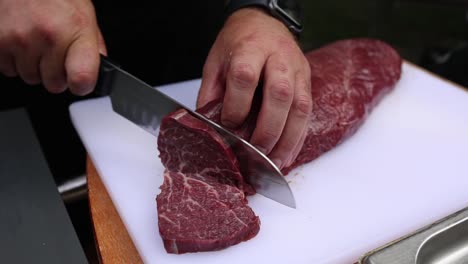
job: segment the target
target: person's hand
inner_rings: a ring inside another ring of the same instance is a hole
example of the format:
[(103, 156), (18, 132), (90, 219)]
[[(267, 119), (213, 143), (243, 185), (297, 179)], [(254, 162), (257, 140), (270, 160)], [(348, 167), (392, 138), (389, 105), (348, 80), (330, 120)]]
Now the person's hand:
[(0, 72), (9, 77), (19, 76), (28, 84), (39, 84), (41, 81), (48, 91), (55, 93), (63, 92), (68, 85), (71, 92), (78, 95), (83, 95), (91, 92), (95, 85), (100, 61), (99, 53), (106, 53), (104, 42), (96, 21), (94, 8), (90, 0), (0, 0)]
[(297, 156), (301, 148), (305, 138), (312, 105), (309, 64), (295, 40), (284, 24), (259, 9), (253, 8), (246, 8), (238, 11), (229, 17), (217, 38), (208, 56), (203, 71), (202, 83), (196, 106), (200, 107), (212, 100), (224, 96), (221, 123), (227, 127), (235, 127), (243, 123), (250, 110), (255, 90), (261, 77), (263, 79), (263, 98), (256, 126), (250, 142), (260, 150), (266, 154), (281, 168), (289, 166)]

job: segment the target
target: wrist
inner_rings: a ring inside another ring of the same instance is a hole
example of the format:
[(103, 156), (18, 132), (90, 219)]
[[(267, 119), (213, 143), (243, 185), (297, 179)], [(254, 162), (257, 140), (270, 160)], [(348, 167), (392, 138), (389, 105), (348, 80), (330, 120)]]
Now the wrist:
[(251, 7), (247, 7), (239, 9), (235, 11), (227, 18), (226, 22), (232, 21), (236, 23), (237, 22), (243, 22), (249, 24), (253, 26), (258, 25), (267, 25), (267, 27), (283, 28), (286, 32), (289, 29), (282, 22), (277, 19), (273, 17), (265, 10), (262, 8), (253, 6)]
[(298, 2), (294, 0), (231, 0), (226, 2), (225, 9), (225, 13), (226, 17), (228, 17), (235, 12), (248, 8), (251, 9), (259, 9), (263, 11), (263, 13), (275, 18), (286, 26), (294, 35), (298, 36), (302, 30), (302, 11)]

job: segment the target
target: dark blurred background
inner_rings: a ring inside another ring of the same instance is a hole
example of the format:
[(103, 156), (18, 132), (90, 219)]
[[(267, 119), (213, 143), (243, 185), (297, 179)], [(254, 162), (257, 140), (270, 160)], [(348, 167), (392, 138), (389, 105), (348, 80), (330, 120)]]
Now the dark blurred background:
[[(404, 58), (433, 72), (464, 86), (468, 86), (468, 0), (330, 0), (326, 1), (302, 1), (305, 17), (305, 30), (300, 41), (305, 52), (338, 39), (358, 37), (370, 37), (379, 38), (393, 45)], [(108, 48), (109, 56), (120, 64), (128, 71), (153, 85), (158, 85), (191, 79), (200, 78), (203, 64), (209, 50), (223, 22), (223, 0), (191, 1), (125, 1), (95, 0), (96, 13)], [(77, 97), (66, 93), (59, 95), (47, 94), (41, 85), (30, 87), (17, 78), (10, 79), (0, 76), (0, 85), (2, 92), (0, 99), (0, 110), (23, 107), (27, 109), (45, 156), (58, 187), (67, 181), (84, 175), (86, 153), (69, 119), (68, 107), (72, 102), (86, 99), (91, 97)], [(67, 208), (81, 242), (91, 263), (97, 261), (86, 195), (78, 199), (65, 199)]]

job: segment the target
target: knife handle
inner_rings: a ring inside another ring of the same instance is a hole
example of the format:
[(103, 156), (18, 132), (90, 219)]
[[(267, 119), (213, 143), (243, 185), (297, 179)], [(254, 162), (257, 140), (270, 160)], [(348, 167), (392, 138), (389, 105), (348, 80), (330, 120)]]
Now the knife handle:
[(100, 57), (100, 64), (99, 69), (98, 78), (94, 92), (97, 96), (105, 96), (110, 95), (112, 86), (111, 83), (113, 80), (113, 74), (115, 69), (120, 68), (120, 66), (116, 63), (112, 61), (107, 57), (101, 54)]

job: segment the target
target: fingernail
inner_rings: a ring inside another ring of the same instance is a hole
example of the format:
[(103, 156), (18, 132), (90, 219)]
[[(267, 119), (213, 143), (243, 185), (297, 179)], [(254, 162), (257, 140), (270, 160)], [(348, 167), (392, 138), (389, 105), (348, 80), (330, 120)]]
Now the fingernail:
[(280, 169), (282, 169), (282, 161), (279, 159), (272, 159), (273, 163), (275, 163), (276, 166)]
[(92, 91), (90, 90), (77, 90), (79, 91), (73, 90), (75, 91), (70, 91), (75, 95), (80, 96), (84, 96), (90, 93)]
[(75, 89), (70, 89), (70, 91), (74, 94), (79, 96), (83, 96), (88, 94), (92, 91), (94, 87), (93, 86), (86, 83), (82, 84), (81, 84)]
[(58, 78), (59, 79), (55, 79), (49, 80), (48, 85), (46, 85), (47, 90), (51, 92), (52, 93), (57, 94), (61, 93), (65, 91), (67, 87), (65, 80)]

